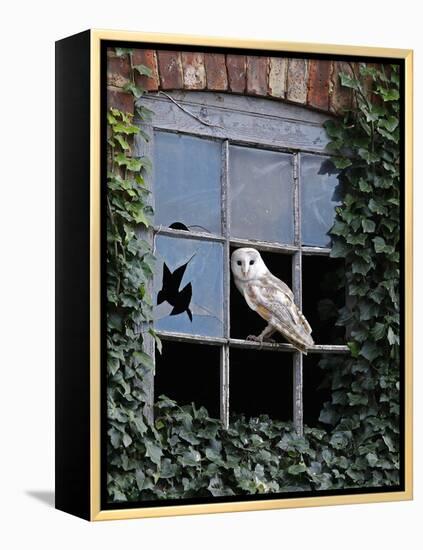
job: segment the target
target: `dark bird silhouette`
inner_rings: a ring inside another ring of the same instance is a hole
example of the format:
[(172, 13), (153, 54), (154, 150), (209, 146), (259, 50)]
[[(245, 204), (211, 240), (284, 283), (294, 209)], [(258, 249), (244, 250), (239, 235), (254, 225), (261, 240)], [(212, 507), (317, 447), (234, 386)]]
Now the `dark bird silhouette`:
[(179, 267), (172, 273), (164, 262), (163, 266), (163, 270), (162, 289), (158, 292), (157, 299), (157, 304), (167, 301), (173, 308), (170, 315), (177, 315), (181, 313), (186, 312), (191, 322), (193, 319), (191, 310), (189, 308), (192, 296), (192, 286), (189, 282), (182, 290), (178, 290), (187, 266), (193, 257), (193, 255), (186, 263)]
[(173, 222), (169, 227), (169, 228), (178, 230), (182, 230), (187, 231), (189, 230), (187, 226), (181, 222)]

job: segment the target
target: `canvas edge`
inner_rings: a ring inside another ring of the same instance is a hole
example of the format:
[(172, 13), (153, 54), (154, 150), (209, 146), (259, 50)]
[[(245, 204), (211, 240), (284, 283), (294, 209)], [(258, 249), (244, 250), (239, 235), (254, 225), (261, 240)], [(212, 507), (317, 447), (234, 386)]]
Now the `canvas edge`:
[[(91, 300), (90, 321), (90, 448), (91, 494), (90, 519), (95, 521), (219, 513), (352, 504), (411, 500), (413, 496), (413, 456), (412, 421), (413, 398), (412, 371), (412, 347), (413, 343), (412, 322), (412, 267), (413, 257), (412, 228), (413, 218), (412, 195), (413, 129), (412, 125), (413, 109), (413, 51), (409, 49), (397, 49), (387, 48), (253, 40), (231, 38), (92, 29), (91, 33), (90, 116), (90, 291)], [(111, 41), (172, 44), (208, 47), (207, 46), (335, 55), (351, 55), (401, 59), (405, 61), (405, 222), (405, 277), (406, 285), (405, 302), (406, 308), (405, 411), (405, 491), (392, 492), (308, 497), (259, 501), (182, 505), (148, 508), (131, 508), (115, 510), (101, 510), (100, 443), (100, 325), (101, 318), (100, 305), (100, 154), (100, 61), (101, 41)]]

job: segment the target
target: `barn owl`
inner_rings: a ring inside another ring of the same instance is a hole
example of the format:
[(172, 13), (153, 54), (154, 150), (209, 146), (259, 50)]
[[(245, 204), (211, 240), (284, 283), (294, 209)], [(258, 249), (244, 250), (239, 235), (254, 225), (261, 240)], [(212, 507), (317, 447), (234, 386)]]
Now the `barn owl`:
[(267, 339), (275, 332), (279, 332), (300, 351), (306, 354), (308, 349), (315, 344), (311, 336), (312, 329), (306, 319), (294, 302), (294, 296), (290, 288), (282, 281), (270, 273), (258, 251), (252, 248), (240, 248), (233, 252), (231, 258), (231, 268), (234, 278), (235, 285), (244, 297), (249, 307), (256, 312), (269, 323), (259, 336), (248, 336), (246, 340), (252, 340), (262, 342)]

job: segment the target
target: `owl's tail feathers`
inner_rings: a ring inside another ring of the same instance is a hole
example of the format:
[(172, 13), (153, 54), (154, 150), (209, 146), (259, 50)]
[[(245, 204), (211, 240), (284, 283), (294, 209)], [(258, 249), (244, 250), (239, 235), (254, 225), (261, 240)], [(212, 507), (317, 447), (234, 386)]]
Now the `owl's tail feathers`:
[(282, 325), (279, 322), (277, 327), (276, 325), (277, 330), (299, 351), (306, 355), (307, 355), (309, 349), (314, 346), (314, 341), (310, 333), (305, 330), (301, 327), (295, 326), (287, 326), (286, 324)]
[(310, 338), (311, 342), (309, 341), (308, 340), (306, 344), (304, 341), (300, 341), (297, 339), (291, 339), (286, 336), (288, 340), (297, 350), (301, 352), (305, 355), (307, 355), (310, 348), (314, 347), (314, 341)]

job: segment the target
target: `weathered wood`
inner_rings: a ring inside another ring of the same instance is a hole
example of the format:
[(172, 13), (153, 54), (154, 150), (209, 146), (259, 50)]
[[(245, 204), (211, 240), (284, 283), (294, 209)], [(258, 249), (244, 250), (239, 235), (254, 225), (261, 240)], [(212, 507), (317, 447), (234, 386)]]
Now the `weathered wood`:
[(226, 344), (220, 348), (220, 418), (223, 426), (226, 430), (229, 426), (229, 391), (230, 393), (229, 372), (230, 367), (229, 358), (229, 348)]
[[(299, 107), (288, 106), (281, 103), (238, 96), (227, 96), (212, 94), (205, 92), (171, 92), (171, 96), (184, 110), (162, 94), (148, 94), (137, 101), (155, 112), (153, 123), (155, 128), (171, 130), (205, 136), (226, 139), (236, 142), (254, 145), (264, 145), (285, 150), (299, 150), (323, 153), (329, 140), (322, 125), (328, 117)], [(263, 101), (260, 105), (253, 104), (254, 100), (258, 102)], [(202, 118), (206, 124), (201, 123)]]
[(229, 243), (233, 246), (246, 247), (253, 247), (259, 250), (285, 254), (293, 254), (298, 251), (298, 247), (294, 245), (289, 245), (252, 240), (241, 239), (237, 238), (231, 238)]
[[(253, 341), (231, 338), (213, 337), (169, 332), (167, 331), (157, 331), (157, 333), (162, 340), (208, 345), (222, 346), (226, 344), (231, 348), (251, 349), (269, 351), (295, 353), (296, 349), (292, 344), (284, 343), (277, 343), (265, 342), (261, 343)], [(307, 351), (311, 354), (343, 354), (350, 353), (348, 346), (340, 345), (315, 345)]]
[[(301, 245), (302, 241), (301, 230), (301, 206), (299, 176), (299, 162), (298, 155), (294, 155), (293, 161), (294, 183), (294, 238), (295, 242), (298, 247), (298, 252), (293, 255), (292, 262), (292, 288), (296, 305), (301, 309), (302, 307), (302, 262)], [(297, 351), (294, 355), (293, 362), (293, 422), (296, 430), (299, 435), (303, 435), (303, 354)]]
[[(253, 246), (259, 250), (292, 255), (292, 286), (297, 306), (302, 307), (302, 255), (329, 255), (330, 247), (302, 247), (301, 226), (300, 176), (298, 168), (300, 154), (294, 152), (293, 159), (294, 183), (294, 244), (271, 243), (230, 237), (230, 214), (229, 210), (230, 176), (228, 169), (229, 142), (247, 144), (254, 147), (288, 151), (303, 151), (315, 154), (324, 152), (328, 140), (322, 126), (328, 116), (290, 105), (254, 98), (196, 92), (171, 92), (172, 99), (163, 95), (151, 94), (142, 98), (139, 103), (148, 107), (155, 113), (151, 125), (145, 128), (151, 139), (148, 145), (140, 137), (135, 140), (135, 154), (152, 156), (154, 145), (154, 130), (186, 133), (222, 141), (222, 164), (221, 187), (222, 209), (222, 235), (200, 232), (176, 230), (160, 226), (154, 228), (154, 235), (159, 234), (181, 238), (220, 242), (224, 244), (224, 302), (223, 307), (224, 337), (203, 336), (162, 331), (157, 332), (163, 340), (203, 345), (220, 346), (220, 415), (223, 427), (228, 428), (230, 407), (229, 394), (229, 349), (236, 348), (293, 353), (293, 422), (298, 433), (303, 434), (303, 354), (287, 343), (262, 343), (230, 338), (230, 246)], [(311, 354), (349, 354), (349, 347), (340, 345), (316, 345), (307, 351)], [(154, 398), (154, 377), (146, 389), (151, 401), (151, 411)], [(154, 341), (150, 342), (147, 337), (145, 342), (146, 352), (150, 351), (154, 359)], [(152, 184), (154, 174), (150, 173), (148, 182)]]
[(167, 227), (161, 226), (155, 226), (154, 229), (155, 234), (158, 235), (171, 236), (186, 239), (203, 240), (217, 242), (225, 242), (225, 238), (221, 236), (210, 233), (198, 232), (190, 230), (190, 231), (181, 230), (173, 229)]
[(305, 255), (312, 255), (329, 256), (330, 252), (331, 252), (331, 248), (327, 247), (318, 247), (306, 246), (302, 246), (302, 254)]
[(179, 342), (186, 342), (199, 344), (210, 345), (216, 345), (221, 346), (227, 343), (227, 339), (225, 338), (219, 337), (201, 336), (189, 334), (177, 333), (166, 331), (156, 331), (159, 337), (164, 340)]
[[(229, 238), (230, 232), (229, 201), (229, 186), (228, 182), (229, 172), (229, 145), (227, 140), (222, 145), (221, 170), (221, 190), (222, 212), (222, 233), (225, 239), (224, 250), (223, 276), (224, 292), (223, 314), (224, 324), (224, 335), (227, 342), (230, 336), (230, 246)], [(223, 426), (226, 430), (229, 426), (230, 403), (229, 400), (229, 371), (230, 367), (229, 356), (229, 349), (228, 342), (221, 348), (220, 371), (220, 417)]]

